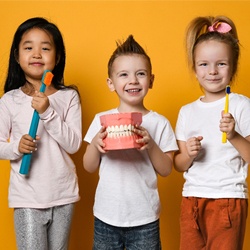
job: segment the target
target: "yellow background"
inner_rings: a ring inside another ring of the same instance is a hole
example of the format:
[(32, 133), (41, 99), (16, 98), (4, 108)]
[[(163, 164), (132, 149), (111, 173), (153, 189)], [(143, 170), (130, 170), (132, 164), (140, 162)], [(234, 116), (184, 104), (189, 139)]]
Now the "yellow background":
[[(250, 24), (250, 1), (180, 1), (175, 1), (37, 1), (0, 1), (0, 89), (2, 89), (6, 74), (10, 48), (14, 33), (19, 25), (25, 20), (31, 17), (38, 16), (45, 17), (57, 24), (64, 37), (67, 55), (65, 77), (66, 84), (76, 84), (79, 88), (82, 100), (83, 116), (83, 135), (84, 135), (95, 113), (118, 106), (117, 98), (114, 93), (110, 93), (106, 85), (107, 69), (107, 63), (111, 54), (116, 47), (115, 40), (120, 39), (126, 39), (129, 34), (133, 34), (135, 38), (146, 50), (151, 58), (155, 77), (154, 88), (149, 92), (145, 102), (147, 107), (166, 116), (174, 128), (179, 108), (188, 102), (195, 100), (202, 94), (196, 81), (187, 68), (183, 46), (184, 33), (187, 23), (193, 18), (199, 15), (227, 15), (235, 21), (238, 30), (241, 46), (241, 57), (238, 77), (233, 91), (249, 96)], [(87, 145), (83, 144), (81, 150), (73, 156), (79, 177), (81, 201), (77, 203), (73, 224), (70, 243), (70, 250), (90, 250), (92, 245), (93, 225), (92, 207), (95, 189), (98, 178), (98, 172), (92, 175), (85, 172), (82, 165), (82, 156)], [(177, 250), (179, 239), (179, 212), (183, 179), (181, 174), (174, 171), (169, 177), (159, 179), (159, 189), (162, 203), (161, 226), (161, 236), (163, 249)], [(1, 160), (0, 168), (0, 249), (9, 250), (16, 250), (13, 223), (13, 210), (8, 208), (7, 197), (9, 174), (9, 162)], [(248, 219), (244, 250), (250, 250), (250, 220)]]

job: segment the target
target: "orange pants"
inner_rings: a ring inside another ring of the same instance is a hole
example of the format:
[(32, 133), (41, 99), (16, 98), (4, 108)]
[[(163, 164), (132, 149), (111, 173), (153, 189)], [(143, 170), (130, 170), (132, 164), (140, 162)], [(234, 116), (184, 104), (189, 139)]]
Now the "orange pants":
[(228, 199), (213, 199), (189, 197), (183, 197), (181, 206), (180, 227), (181, 234), (180, 241), (180, 250), (242, 250), (243, 246), (247, 215), (248, 211), (248, 199), (236, 199), (232, 198)]

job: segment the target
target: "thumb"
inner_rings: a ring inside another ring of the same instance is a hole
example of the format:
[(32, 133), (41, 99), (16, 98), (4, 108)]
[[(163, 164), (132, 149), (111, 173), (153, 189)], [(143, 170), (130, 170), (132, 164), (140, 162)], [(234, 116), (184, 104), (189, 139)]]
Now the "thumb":
[(199, 136), (196, 138), (200, 141), (203, 140), (203, 136)]

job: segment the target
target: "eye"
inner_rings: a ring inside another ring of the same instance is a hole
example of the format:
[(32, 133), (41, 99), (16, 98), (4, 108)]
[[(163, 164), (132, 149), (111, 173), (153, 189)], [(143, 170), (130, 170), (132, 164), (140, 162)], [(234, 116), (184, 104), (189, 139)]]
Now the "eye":
[(119, 77), (124, 77), (128, 76), (128, 74), (124, 72), (123, 72), (119, 74)]
[(224, 62), (220, 62), (219, 64), (218, 62), (218, 66), (224, 66), (228, 65)]
[(207, 63), (202, 63), (198, 64), (198, 66), (204, 67), (207, 66)]
[(141, 71), (137, 72), (137, 74), (138, 77), (143, 77), (147, 75), (148, 74), (144, 71)]
[(28, 46), (29, 47), (25, 47), (24, 50), (32, 50), (32, 47)]
[(49, 48), (46, 47), (42, 48), (42, 50), (49, 51), (51, 49)]

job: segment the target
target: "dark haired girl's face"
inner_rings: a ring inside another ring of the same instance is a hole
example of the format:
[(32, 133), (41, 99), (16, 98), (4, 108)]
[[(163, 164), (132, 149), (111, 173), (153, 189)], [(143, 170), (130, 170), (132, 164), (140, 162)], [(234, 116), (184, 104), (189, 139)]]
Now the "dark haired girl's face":
[(24, 33), (21, 40), (19, 44), (19, 51), (17, 60), (21, 67), (24, 72), (26, 79), (31, 82), (35, 80), (41, 80), (44, 70), (53, 70), (56, 64), (56, 50), (54, 42), (53, 37), (43, 30), (37, 28), (33, 28)]

